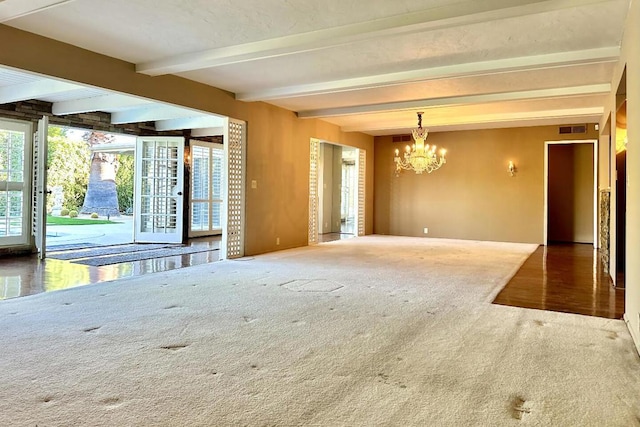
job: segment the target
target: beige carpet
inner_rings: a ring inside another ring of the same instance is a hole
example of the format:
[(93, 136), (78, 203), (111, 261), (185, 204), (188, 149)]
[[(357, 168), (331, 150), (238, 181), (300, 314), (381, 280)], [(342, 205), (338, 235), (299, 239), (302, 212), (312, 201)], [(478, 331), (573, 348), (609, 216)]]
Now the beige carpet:
[(222, 262), (0, 302), (0, 425), (5, 426), (368, 426), (629, 426), (640, 425), (640, 362), (623, 321), (491, 305), (490, 301), (535, 247), (531, 245), (369, 236), (240, 260)]

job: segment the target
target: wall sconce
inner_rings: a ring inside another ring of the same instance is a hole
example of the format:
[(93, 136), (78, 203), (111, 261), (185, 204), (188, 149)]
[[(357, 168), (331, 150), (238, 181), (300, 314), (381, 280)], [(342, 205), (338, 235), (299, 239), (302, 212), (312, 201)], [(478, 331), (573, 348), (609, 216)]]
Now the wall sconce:
[(513, 161), (509, 161), (508, 167), (508, 171), (511, 177), (515, 176), (516, 168), (514, 164)]

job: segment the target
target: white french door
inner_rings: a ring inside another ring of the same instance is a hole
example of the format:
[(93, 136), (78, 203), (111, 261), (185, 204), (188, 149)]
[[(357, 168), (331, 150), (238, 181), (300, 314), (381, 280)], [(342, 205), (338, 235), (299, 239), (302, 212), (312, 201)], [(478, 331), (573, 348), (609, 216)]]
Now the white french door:
[(222, 144), (218, 144), (192, 140), (190, 144), (191, 161), (190, 210), (189, 237), (191, 237), (222, 234), (222, 213), (224, 184), (224, 148)]
[(138, 137), (136, 147), (134, 225), (134, 241), (142, 243), (181, 243), (183, 235), (184, 137)]
[(33, 167), (32, 172), (33, 192), (32, 197), (33, 201), (32, 208), (32, 231), (35, 241), (35, 245), (38, 252), (38, 257), (43, 260), (46, 256), (46, 217), (47, 187), (47, 159), (48, 117), (44, 116), (38, 122), (38, 127), (33, 139)]

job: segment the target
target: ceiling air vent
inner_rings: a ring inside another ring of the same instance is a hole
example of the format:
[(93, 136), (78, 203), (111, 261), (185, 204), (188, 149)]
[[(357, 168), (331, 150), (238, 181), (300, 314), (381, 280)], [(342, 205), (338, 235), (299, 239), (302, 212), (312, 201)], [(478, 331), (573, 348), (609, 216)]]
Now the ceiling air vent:
[(585, 125), (575, 125), (571, 126), (563, 126), (559, 127), (559, 134), (583, 134), (587, 132), (587, 126)]
[(394, 135), (396, 136), (392, 136), (392, 142), (395, 143), (406, 142), (410, 142), (411, 140), (411, 135)]

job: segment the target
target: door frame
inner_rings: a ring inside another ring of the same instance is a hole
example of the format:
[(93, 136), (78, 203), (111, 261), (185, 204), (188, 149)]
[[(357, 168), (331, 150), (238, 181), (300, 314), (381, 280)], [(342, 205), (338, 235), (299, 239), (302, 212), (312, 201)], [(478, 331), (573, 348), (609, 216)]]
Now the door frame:
[(586, 144), (592, 144), (593, 152), (593, 245), (594, 249), (599, 249), (598, 192), (598, 139), (590, 139), (586, 140), (571, 140), (545, 141), (544, 152), (544, 201), (543, 206), (544, 210), (543, 221), (543, 245), (548, 246), (548, 211), (549, 169), (548, 165), (549, 157), (549, 148), (551, 145)]
[(319, 210), (322, 208), (319, 199), (321, 193), (322, 195), (319, 169), (320, 161), (320, 144), (329, 144), (338, 146), (351, 148), (356, 151), (356, 165), (357, 185), (355, 197), (357, 201), (356, 208), (354, 237), (365, 236), (365, 218), (366, 200), (365, 196), (366, 190), (366, 150), (351, 146), (314, 138), (310, 138), (309, 175), (309, 197), (308, 228), (308, 246), (314, 245), (319, 242)]
[(46, 258), (46, 231), (47, 209), (46, 205), (48, 190), (48, 183), (47, 179), (48, 169), (47, 165), (48, 157), (48, 133), (49, 121), (47, 116), (44, 116), (38, 121), (37, 130), (34, 135), (33, 142), (32, 162), (33, 198), (32, 214), (33, 216), (32, 228), (34, 239), (34, 243), (38, 252), (38, 258), (42, 260)]

